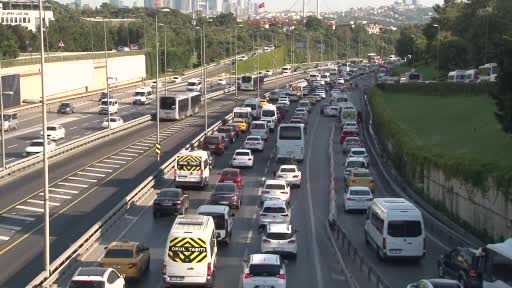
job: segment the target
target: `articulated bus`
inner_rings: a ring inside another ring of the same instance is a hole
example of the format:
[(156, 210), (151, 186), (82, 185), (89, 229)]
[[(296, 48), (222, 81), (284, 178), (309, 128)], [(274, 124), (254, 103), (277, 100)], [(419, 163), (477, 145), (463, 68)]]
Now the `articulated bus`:
[(200, 108), (202, 96), (200, 92), (181, 92), (171, 96), (160, 96), (160, 111), (159, 115), (161, 120), (179, 120), (192, 115), (198, 113)]
[(482, 288), (512, 288), (512, 239), (509, 239), (502, 243), (489, 244), (485, 247), (483, 247), (479, 265), (479, 271), (482, 275)]
[(243, 75), (245, 76), (241, 76), (241, 79), (240, 90), (248, 91), (252, 91), (256, 90), (258, 86), (262, 86), (264, 82), (264, 78), (263, 76), (251, 75)]
[(277, 156), (291, 156), (300, 162), (304, 160), (305, 148), (305, 132), (303, 124), (281, 124), (278, 129), (277, 140)]

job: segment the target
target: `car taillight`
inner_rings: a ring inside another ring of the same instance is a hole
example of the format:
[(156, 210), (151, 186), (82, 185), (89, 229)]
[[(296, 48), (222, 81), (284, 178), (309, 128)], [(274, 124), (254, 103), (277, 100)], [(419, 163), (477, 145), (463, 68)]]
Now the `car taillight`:
[(469, 275), (472, 277), (477, 277), (478, 275), (478, 271), (475, 269), (470, 269), (469, 271)]
[(244, 279), (248, 279), (252, 277), (249, 273), (245, 273), (244, 275)]
[(208, 263), (207, 268), (207, 277), (210, 278), (212, 274), (212, 270), (211, 263)]
[(367, 201), (373, 201), (375, 199), (372, 197), (370, 198), (368, 198)]
[(287, 242), (291, 244), (296, 243), (296, 240), (295, 239), (291, 239)]
[(266, 214), (260, 214), (260, 217), (264, 217), (268, 215)]
[(387, 249), (387, 246), (386, 239), (387, 238), (383, 237), (382, 242), (382, 249), (385, 250)]
[(293, 178), (299, 178), (299, 175), (294, 175)]
[(279, 274), (281, 275), (277, 275), (276, 277), (283, 280), (285, 279), (285, 275), (283, 274)]
[(217, 146), (219, 148), (221, 148), (222, 147), (222, 143), (218, 143)]
[(285, 213), (287, 214), (281, 214), (282, 217), (289, 217), (289, 214)]
[(251, 157), (249, 157), (248, 160), (249, 161), (253, 160), (253, 158)]
[(263, 242), (266, 243), (271, 243), (271, 241), (267, 239), (264, 239)]
[(262, 141), (258, 141), (257, 144), (263, 144), (263, 142)]
[(234, 194), (232, 195), (232, 199), (237, 199), (238, 197), (238, 195)]
[(202, 168), (200, 171), (200, 176), (202, 177), (204, 173), (204, 171)]
[(283, 194), (287, 194), (290, 192), (286, 191), (282, 191), (279, 193)]
[(163, 275), (166, 275), (167, 274), (166, 271), (167, 266), (165, 261), (164, 260), (163, 267)]
[(370, 180), (369, 183), (373, 184), (374, 182), (374, 180)]
[(354, 179), (350, 182), (355, 183), (356, 183), (358, 182)]
[(129, 268), (133, 268), (137, 266), (137, 263), (133, 262), (129, 264), (128, 267)]
[(175, 204), (181, 204), (181, 200), (176, 200), (178, 201), (174, 201)]
[(269, 194), (270, 191), (264, 190), (263, 191), (262, 189), (261, 194)]

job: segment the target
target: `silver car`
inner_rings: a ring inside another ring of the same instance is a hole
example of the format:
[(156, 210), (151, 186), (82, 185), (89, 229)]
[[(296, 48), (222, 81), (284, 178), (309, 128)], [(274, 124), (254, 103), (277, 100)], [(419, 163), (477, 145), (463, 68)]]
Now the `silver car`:
[(264, 141), (267, 141), (269, 133), (269, 130), (267, 122), (263, 121), (254, 121), (251, 123), (250, 132), (250, 136), (257, 136), (261, 137)]
[(265, 228), (268, 224), (273, 223), (281, 223), (290, 224), (291, 214), (291, 210), (284, 201), (280, 200), (270, 200), (264, 202), (261, 209), (259, 213), (259, 228)]
[(297, 253), (297, 241), (295, 233), (291, 225), (287, 224), (269, 224), (267, 228), (262, 236), (261, 240), (260, 249), (262, 253), (269, 253), (283, 255), (290, 255), (295, 257)]

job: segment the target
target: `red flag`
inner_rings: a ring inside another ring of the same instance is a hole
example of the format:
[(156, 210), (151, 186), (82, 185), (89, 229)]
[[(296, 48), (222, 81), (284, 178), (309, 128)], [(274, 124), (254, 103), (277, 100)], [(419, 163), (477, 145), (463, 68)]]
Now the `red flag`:
[(265, 3), (263, 2), (259, 4), (258, 7), (260, 9), (265, 8)]
[(156, 7), (160, 7), (161, 5), (161, 1), (159, 0), (155, 0), (154, 3), (155, 8)]

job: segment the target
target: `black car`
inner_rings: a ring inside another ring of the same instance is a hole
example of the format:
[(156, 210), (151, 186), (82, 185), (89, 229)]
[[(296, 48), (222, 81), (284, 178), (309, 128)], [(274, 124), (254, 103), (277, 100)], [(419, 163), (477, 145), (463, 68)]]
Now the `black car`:
[(153, 202), (153, 215), (155, 218), (160, 216), (162, 214), (173, 214), (184, 215), (186, 211), (189, 207), (189, 196), (183, 193), (183, 190), (178, 188), (165, 188), (160, 191), (157, 195)]
[(215, 187), (211, 194), (211, 203), (215, 205), (225, 205), (230, 207), (239, 209), (241, 205), (241, 191), (237, 187), (236, 183), (217, 183)]
[(57, 113), (64, 114), (70, 114), (75, 112), (75, 108), (74, 104), (73, 104), (69, 102), (64, 102), (60, 104), (57, 110)]
[(295, 165), (299, 168), (300, 168), (296, 160), (293, 156), (288, 156), (281, 155), (277, 156), (274, 162), (274, 166), (273, 173), (276, 174), (279, 169), (281, 165)]
[(470, 248), (458, 247), (439, 257), (438, 264), (438, 269), (439, 277), (455, 279), (459, 281), (464, 288), (468, 288), (481, 287), (481, 275), (478, 271), (480, 257), (478, 251)]

